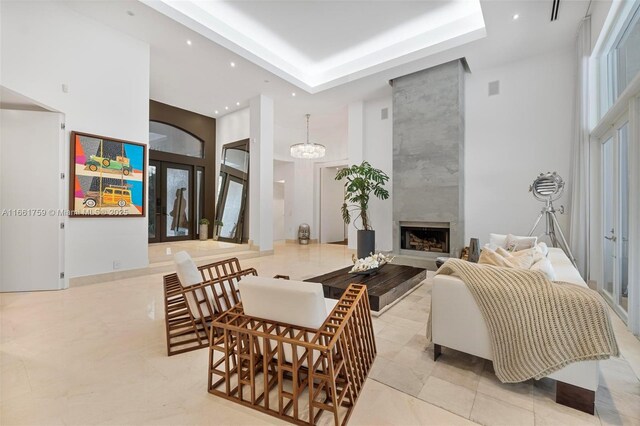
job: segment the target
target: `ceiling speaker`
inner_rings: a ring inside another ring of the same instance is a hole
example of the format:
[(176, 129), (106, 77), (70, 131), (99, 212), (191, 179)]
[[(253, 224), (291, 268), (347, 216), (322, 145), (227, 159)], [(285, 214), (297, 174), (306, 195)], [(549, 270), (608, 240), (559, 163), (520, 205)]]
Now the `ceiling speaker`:
[(491, 96), (498, 95), (500, 90), (500, 84), (498, 80), (490, 82), (489, 81), (488, 88), (488, 92), (489, 96)]

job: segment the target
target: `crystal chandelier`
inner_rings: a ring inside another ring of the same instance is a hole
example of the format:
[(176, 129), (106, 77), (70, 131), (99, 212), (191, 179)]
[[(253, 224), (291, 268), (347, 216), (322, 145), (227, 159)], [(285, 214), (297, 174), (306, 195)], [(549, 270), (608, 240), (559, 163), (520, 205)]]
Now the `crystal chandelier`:
[(291, 156), (295, 158), (306, 159), (315, 159), (324, 157), (326, 149), (324, 145), (316, 144), (309, 142), (309, 122), (310, 114), (306, 114), (307, 126), (307, 133), (306, 142), (293, 145), (290, 148), (290, 152)]

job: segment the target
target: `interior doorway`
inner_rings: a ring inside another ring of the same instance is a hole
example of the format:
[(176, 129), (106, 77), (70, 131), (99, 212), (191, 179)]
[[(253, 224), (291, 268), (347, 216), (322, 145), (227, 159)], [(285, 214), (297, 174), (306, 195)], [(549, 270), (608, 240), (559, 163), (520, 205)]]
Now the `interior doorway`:
[(338, 166), (324, 167), (320, 169), (320, 243), (341, 244), (346, 245), (348, 241), (348, 230), (342, 218), (341, 211), (341, 207), (344, 201), (344, 182), (335, 180), (336, 175), (345, 165)]

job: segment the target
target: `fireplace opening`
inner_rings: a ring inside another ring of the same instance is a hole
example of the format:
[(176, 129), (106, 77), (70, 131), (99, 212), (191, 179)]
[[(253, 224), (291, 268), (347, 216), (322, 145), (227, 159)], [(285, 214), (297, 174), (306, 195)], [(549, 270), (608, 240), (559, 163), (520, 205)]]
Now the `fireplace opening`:
[(441, 253), (449, 253), (449, 228), (445, 227), (431, 227), (401, 226), (401, 249), (419, 251)]

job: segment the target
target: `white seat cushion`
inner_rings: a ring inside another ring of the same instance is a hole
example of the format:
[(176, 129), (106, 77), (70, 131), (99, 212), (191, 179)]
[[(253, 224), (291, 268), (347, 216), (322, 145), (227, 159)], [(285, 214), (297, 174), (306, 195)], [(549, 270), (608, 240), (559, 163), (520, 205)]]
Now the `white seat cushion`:
[[(322, 284), (253, 276), (248, 276), (239, 281), (239, 286), (245, 315), (313, 329), (319, 329), (338, 302), (338, 300), (323, 298)], [(282, 349), (285, 361), (289, 363), (293, 361), (291, 344), (284, 344)], [(296, 350), (298, 360), (304, 356), (305, 350), (299, 346)], [(260, 350), (264, 354), (264, 339), (258, 339)], [(311, 356), (314, 363), (318, 359), (319, 353), (315, 351)], [(311, 339), (314, 333), (309, 331), (306, 338)], [(301, 364), (307, 366), (306, 356)], [(270, 333), (275, 334), (275, 329)], [(276, 345), (272, 340), (271, 344)], [(278, 358), (277, 354), (273, 357)]]
[(557, 280), (579, 285), (584, 287), (588, 287), (585, 281), (580, 275), (579, 271), (575, 268), (569, 259), (561, 248), (556, 248), (550, 247), (547, 257), (551, 262), (555, 271), (556, 279)]
[(323, 324), (328, 315), (328, 307), (323, 295), (322, 284), (253, 276), (249, 276), (242, 279), (239, 283), (239, 289), (243, 303), (244, 313), (250, 316), (276, 321), (308, 328), (317, 329)]
[(336, 299), (324, 298), (327, 312), (327, 316), (331, 313), (338, 302), (338, 300)]

